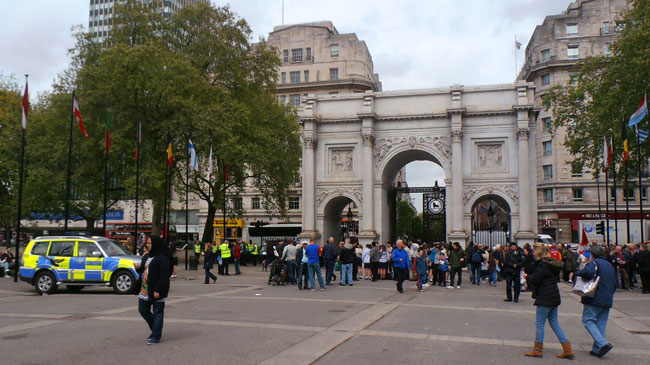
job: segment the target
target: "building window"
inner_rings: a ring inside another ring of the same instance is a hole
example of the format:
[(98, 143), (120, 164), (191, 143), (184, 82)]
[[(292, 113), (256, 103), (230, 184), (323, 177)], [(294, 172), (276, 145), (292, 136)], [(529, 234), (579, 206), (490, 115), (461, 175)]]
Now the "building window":
[(541, 51), (542, 61), (543, 62), (548, 62), (550, 59), (550, 49), (546, 49)]
[(573, 188), (573, 201), (579, 202), (583, 201), (583, 188)]
[(575, 84), (577, 81), (579, 76), (579, 72), (575, 71), (570, 71), (569, 74), (570, 81), (568, 81), (572, 84)]
[(643, 187), (641, 190), (641, 200), (643, 201), (647, 201), (648, 199), (648, 191), (647, 187)]
[(312, 59), (311, 51), (311, 47), (307, 47), (306, 50), (306, 59), (307, 61), (311, 61)]
[(603, 54), (606, 56), (610, 56), (612, 55), (611, 50), (611, 44), (609, 43), (607, 43), (603, 45)]
[(583, 175), (583, 167), (582, 163), (573, 162), (571, 165), (572, 169), (572, 177), (582, 177)]
[(615, 200), (616, 202), (616, 193), (617, 189), (613, 188), (610, 188), (610, 201), (614, 202)]
[(281, 104), (284, 105), (286, 104), (286, 95), (281, 95), (279, 98)]
[(552, 203), (554, 198), (553, 189), (544, 189), (543, 192), (544, 198), (544, 202), (547, 203)]
[(261, 209), (261, 202), (259, 197), (253, 197), (252, 200), (252, 209), (257, 210)]
[(285, 62), (285, 63), (289, 61), (289, 54), (288, 50), (283, 50), (283, 62)]
[(553, 129), (553, 123), (551, 118), (549, 117), (545, 117), (547, 118), (542, 118), (542, 122), (543, 132), (546, 133), (552, 133)]
[(304, 82), (306, 83), (310, 82), (309, 75), (309, 70), (305, 70), (304, 73)]
[(567, 24), (566, 27), (566, 32), (568, 36), (575, 35), (579, 34), (578, 33), (578, 24), (576, 23), (572, 23), (574, 24)]
[(543, 145), (543, 155), (546, 156), (551, 156), (552, 154), (552, 141), (546, 141), (542, 143)]
[(286, 72), (281, 72), (281, 82), (282, 84), (286, 84)]
[(300, 105), (300, 95), (298, 94), (293, 94), (295, 95), (290, 95), (290, 103), (292, 107), (299, 107)]
[(289, 197), (289, 209), (292, 210), (299, 210), (300, 208), (300, 206), (299, 197)]
[(624, 189), (624, 201), (628, 200), (633, 201), (635, 198), (634, 189), (632, 188), (628, 188)]
[(303, 55), (303, 51), (301, 47), (300, 49), (292, 49), (292, 62), (302, 62)]
[(331, 57), (338, 57), (339, 55), (339, 45), (337, 44), (334, 44), (330, 45), (330, 53)]
[(242, 210), (243, 208), (243, 199), (240, 197), (235, 197), (233, 200), (233, 204), (236, 210)]
[(550, 85), (550, 74), (545, 74), (541, 76), (541, 84), (542, 86), (546, 86)]
[(296, 83), (300, 83), (300, 72), (298, 71), (294, 71), (296, 72), (290, 72), (290, 81), (292, 84)]
[(553, 165), (544, 165), (543, 168), (544, 180), (549, 180), (553, 179)]
[(567, 57), (570, 59), (575, 59), (579, 58), (579, 49), (577, 45), (571, 45), (573, 46), (568, 46), (567, 51)]
[(602, 30), (602, 34), (609, 34), (610, 32), (610, 23), (608, 22), (604, 22), (603, 25)]
[(330, 73), (330, 80), (338, 80), (338, 68), (331, 68), (329, 69)]

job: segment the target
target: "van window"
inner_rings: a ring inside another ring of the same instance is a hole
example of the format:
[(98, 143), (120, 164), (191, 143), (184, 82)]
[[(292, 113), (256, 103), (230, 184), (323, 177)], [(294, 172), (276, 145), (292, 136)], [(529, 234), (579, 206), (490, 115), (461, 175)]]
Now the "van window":
[(47, 252), (50, 242), (48, 241), (38, 241), (40, 242), (36, 242), (32, 248), (31, 253), (31, 255), (39, 255), (43, 256), (47, 254)]
[(57, 256), (72, 257), (74, 253), (74, 249), (75, 241), (54, 241), (51, 245), (49, 256)]

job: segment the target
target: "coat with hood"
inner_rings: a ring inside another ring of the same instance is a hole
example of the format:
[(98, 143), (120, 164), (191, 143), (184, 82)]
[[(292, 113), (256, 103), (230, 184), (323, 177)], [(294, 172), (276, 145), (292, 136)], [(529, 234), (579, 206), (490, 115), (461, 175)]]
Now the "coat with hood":
[(552, 307), (559, 306), (561, 302), (561, 298), (557, 283), (558, 274), (560, 273), (564, 265), (564, 263), (551, 257), (546, 257), (536, 261), (533, 272), (528, 275), (526, 279), (529, 287), (531, 288), (532, 296), (535, 300), (534, 305), (539, 306)]
[(339, 250), (339, 259), (342, 265), (343, 264), (350, 264), (354, 263), (355, 257), (355, 249), (353, 245), (349, 243), (346, 243), (343, 248)]

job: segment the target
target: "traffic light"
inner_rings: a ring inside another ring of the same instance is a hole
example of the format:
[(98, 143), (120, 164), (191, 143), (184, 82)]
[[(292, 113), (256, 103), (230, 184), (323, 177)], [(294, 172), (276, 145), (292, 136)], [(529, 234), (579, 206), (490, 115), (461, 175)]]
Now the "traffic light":
[(604, 229), (605, 224), (604, 221), (600, 221), (600, 222), (596, 224), (596, 233), (600, 235), (605, 235), (605, 227)]

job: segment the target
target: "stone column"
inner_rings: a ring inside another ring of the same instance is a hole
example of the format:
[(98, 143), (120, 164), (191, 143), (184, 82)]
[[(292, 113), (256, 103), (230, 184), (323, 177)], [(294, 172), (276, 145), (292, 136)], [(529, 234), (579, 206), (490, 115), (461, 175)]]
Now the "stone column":
[(312, 238), (316, 235), (315, 224), (315, 213), (316, 209), (315, 202), (315, 162), (315, 151), (317, 147), (318, 141), (316, 137), (312, 135), (307, 136), (303, 136), (303, 151), (302, 166), (303, 172), (302, 189), (303, 207), (302, 211), (303, 215), (302, 224), (302, 232), (301, 236)]
[(462, 146), (463, 132), (460, 130), (452, 130), (451, 134), (452, 146), (452, 210), (452, 234), (465, 233), (463, 229), (463, 182), (462, 159)]
[(530, 173), (528, 161), (529, 149), (529, 141), (528, 143), (529, 132), (529, 128), (518, 128), (517, 133), (516, 131), (518, 142), (518, 159), (519, 165), (518, 171), (519, 193), (519, 232), (523, 234), (532, 233), (530, 208)]
[(362, 159), (363, 163), (362, 170), (362, 214), (361, 225), (359, 234), (359, 238), (368, 243), (376, 239), (376, 233), (374, 225), (374, 188), (373, 184), (374, 180), (374, 134), (371, 132), (365, 132), (361, 135), (362, 139)]

